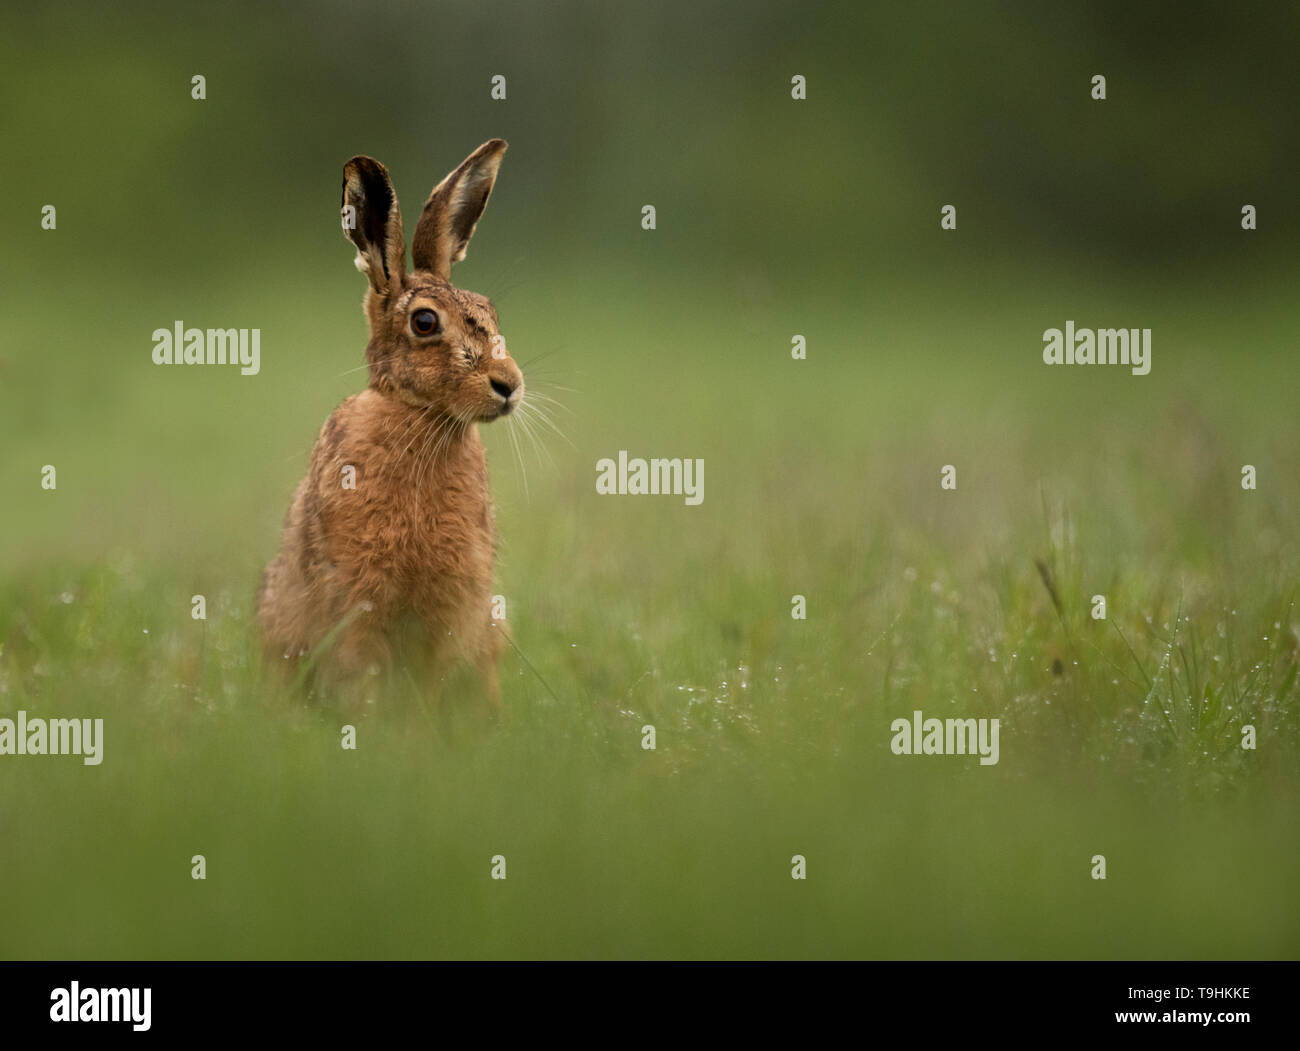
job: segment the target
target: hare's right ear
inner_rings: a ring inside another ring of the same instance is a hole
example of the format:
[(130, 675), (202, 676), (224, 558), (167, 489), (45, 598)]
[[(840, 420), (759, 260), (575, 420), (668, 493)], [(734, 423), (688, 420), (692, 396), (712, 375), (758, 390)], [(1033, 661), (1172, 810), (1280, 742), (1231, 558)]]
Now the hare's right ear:
[(425, 205), (415, 229), (412, 246), (412, 263), (415, 270), (427, 270), (444, 280), (450, 280), (451, 264), (465, 258), (467, 246), (492, 191), (507, 143), (501, 139), (492, 139), (482, 145), (471, 154), (433, 190)]
[(342, 224), (346, 235), (358, 249), (356, 260), (357, 268), (367, 274), (372, 289), (385, 294), (401, 285), (405, 267), (405, 249), (400, 211), (396, 195), (386, 169), (378, 161), (366, 156), (357, 156), (348, 161), (344, 169), (342, 213)]

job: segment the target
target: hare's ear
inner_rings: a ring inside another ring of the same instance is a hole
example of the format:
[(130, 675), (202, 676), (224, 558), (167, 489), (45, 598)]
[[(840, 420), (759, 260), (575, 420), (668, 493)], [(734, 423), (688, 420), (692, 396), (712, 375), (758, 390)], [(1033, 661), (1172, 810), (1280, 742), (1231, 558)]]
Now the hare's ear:
[(412, 261), (415, 269), (430, 271), (443, 280), (449, 280), (452, 263), (465, 257), (468, 244), (493, 188), (507, 143), (501, 139), (493, 139), (480, 146), (433, 190), (422, 212), (412, 243)]
[(384, 166), (370, 157), (358, 156), (348, 161), (344, 169), (342, 218), (345, 235), (357, 246), (356, 266), (367, 274), (372, 288), (378, 292), (385, 293), (401, 285), (405, 267), (405, 249), (399, 205), (390, 179)]

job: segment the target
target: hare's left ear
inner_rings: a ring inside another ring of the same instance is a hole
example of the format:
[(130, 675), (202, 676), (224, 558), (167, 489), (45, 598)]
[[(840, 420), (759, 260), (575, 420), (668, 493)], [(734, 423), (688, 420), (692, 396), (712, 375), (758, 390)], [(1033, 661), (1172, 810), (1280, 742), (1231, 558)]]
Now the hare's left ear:
[(357, 267), (367, 274), (372, 289), (383, 294), (400, 287), (405, 272), (405, 248), (399, 204), (389, 176), (383, 165), (370, 157), (358, 156), (347, 162), (344, 169), (342, 218), (345, 235), (357, 246)]
[(422, 212), (412, 243), (412, 261), (415, 269), (429, 271), (443, 280), (449, 280), (452, 263), (463, 259), (470, 239), (492, 191), (507, 143), (501, 139), (492, 139), (480, 146), (433, 190)]

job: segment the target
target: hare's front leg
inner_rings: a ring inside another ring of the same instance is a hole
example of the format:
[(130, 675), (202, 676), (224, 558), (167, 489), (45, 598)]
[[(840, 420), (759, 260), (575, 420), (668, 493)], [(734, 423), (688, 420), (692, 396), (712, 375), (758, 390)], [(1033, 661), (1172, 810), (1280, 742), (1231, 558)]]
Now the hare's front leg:
[(476, 722), (496, 723), (502, 707), (497, 665), (505, 641), (499, 630), (487, 623), (458, 635), (444, 628), (433, 631), (431, 697), (447, 727), (452, 717), (452, 709), (462, 709)]
[(391, 663), (391, 645), (381, 625), (369, 610), (363, 608), (339, 627), (337, 635), (321, 659), (325, 679), (331, 686), (338, 702), (342, 708), (364, 710), (372, 708), (378, 703), (383, 670)]
[(475, 663), (488, 712), (494, 719), (499, 716), (502, 708), (499, 675), (499, 662), (506, 643), (505, 632), (506, 626), (504, 621), (490, 621), (482, 639), (478, 657)]

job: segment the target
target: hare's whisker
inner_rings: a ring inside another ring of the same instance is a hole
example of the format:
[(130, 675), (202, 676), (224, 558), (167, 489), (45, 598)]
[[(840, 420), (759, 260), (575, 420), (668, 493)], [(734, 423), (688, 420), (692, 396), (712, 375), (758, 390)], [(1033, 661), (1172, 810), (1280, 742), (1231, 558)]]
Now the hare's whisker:
[(379, 358), (372, 362), (368, 361), (339, 373), (336, 379), (364, 369), (369, 369), (372, 365), (381, 364), (393, 360), (401, 356), (401, 354), (394, 354)]
[(576, 449), (576, 445), (571, 440), (549, 415), (546, 411), (534, 403), (529, 410), (533, 418), (540, 422), (572, 447)]
[(573, 412), (568, 406), (556, 399), (540, 392), (530, 391), (527, 396), (529, 400), (540, 401), (548, 405), (572, 414)]
[(523, 485), (526, 501), (529, 497), (529, 490), (526, 466), (524, 462), (515, 428), (513, 425), (508, 425), (506, 428), (516, 459), (519, 464), (521, 478)]
[(527, 369), (534, 365), (538, 362), (542, 361), (567, 348), (562, 345), (538, 353), (524, 362), (518, 362), (520, 369)]

